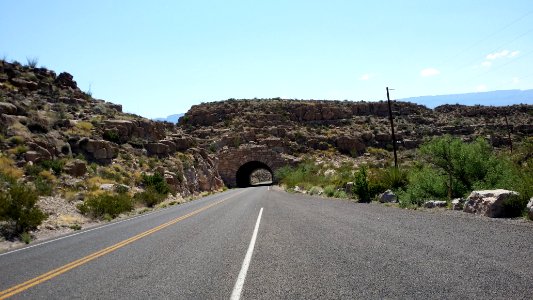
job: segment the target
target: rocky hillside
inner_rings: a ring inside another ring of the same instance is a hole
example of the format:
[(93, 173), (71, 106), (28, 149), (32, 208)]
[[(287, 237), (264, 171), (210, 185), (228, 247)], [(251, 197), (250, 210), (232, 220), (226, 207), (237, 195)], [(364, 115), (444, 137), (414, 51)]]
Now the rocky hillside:
[[(301, 154), (316, 150), (332, 150), (355, 156), (365, 153), (368, 148), (392, 149), (387, 102), (313, 101), (271, 99), (237, 100), (236, 99), (193, 106), (180, 121), (185, 131), (191, 135), (197, 137), (202, 146), (215, 150), (227, 147), (236, 147), (244, 143), (252, 143), (263, 144), (291, 154)], [(447, 134), (463, 137), (467, 141), (479, 136), (485, 137), (496, 147), (505, 147), (509, 144), (508, 129), (512, 130), (512, 140), (518, 141), (533, 133), (533, 105), (516, 105), (504, 107), (449, 105), (439, 106), (432, 110), (420, 105), (407, 102), (393, 102), (397, 142), (402, 149), (413, 149), (431, 137)], [(505, 121), (506, 116), (509, 123), (508, 128)]]
[(78, 88), (73, 76), (65, 72), (58, 74), (50, 70), (0, 61), (0, 177), (9, 177), (34, 186), (40, 197), (39, 204), (50, 216), (43, 226), (69, 226), (80, 221), (76, 207), (90, 196), (119, 186), (130, 191), (131, 195), (144, 190), (143, 175), (150, 175), (156, 172), (162, 174), (176, 199), (221, 189), (223, 184), (215, 168), (216, 157), (196, 145), (195, 139), (173, 124), (164, 122), (156, 122), (131, 114), (123, 113), (120, 105), (93, 98)]

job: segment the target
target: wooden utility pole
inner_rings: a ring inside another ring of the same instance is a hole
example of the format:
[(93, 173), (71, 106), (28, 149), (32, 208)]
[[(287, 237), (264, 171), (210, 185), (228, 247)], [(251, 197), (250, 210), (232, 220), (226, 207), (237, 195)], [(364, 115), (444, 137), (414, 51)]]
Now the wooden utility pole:
[(505, 120), (508, 133), (508, 138), (510, 145), (510, 149), (511, 155), (513, 152), (513, 146), (511, 134), (512, 134), (512, 130), (510, 126), (509, 125), (507, 115), (505, 115)]
[(386, 87), (387, 97), (388, 103), (389, 117), (391, 128), (392, 141), (393, 145), (394, 157), (394, 164), (395, 168), (398, 168), (397, 155), (397, 148), (395, 134), (394, 128), (394, 124), (392, 110), (390, 98), (389, 93), (389, 89), (390, 88)]

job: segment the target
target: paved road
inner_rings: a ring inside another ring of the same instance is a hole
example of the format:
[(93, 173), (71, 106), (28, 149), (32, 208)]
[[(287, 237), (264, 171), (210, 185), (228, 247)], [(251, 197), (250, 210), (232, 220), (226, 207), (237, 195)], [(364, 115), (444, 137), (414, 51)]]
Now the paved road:
[[(132, 219), (15, 252), (0, 255), (0, 291), (0, 296), (11, 296), (15, 299), (229, 299), (233, 292), (254, 232), (258, 228), (256, 238), (243, 285), (241, 299), (526, 299), (533, 299), (533, 226), (456, 214), (433, 213), (403, 210), (372, 204), (355, 204), (350, 202), (288, 194), (263, 187), (229, 191)], [(5, 290), (22, 283), (26, 283), (11, 290), (13, 296)]]

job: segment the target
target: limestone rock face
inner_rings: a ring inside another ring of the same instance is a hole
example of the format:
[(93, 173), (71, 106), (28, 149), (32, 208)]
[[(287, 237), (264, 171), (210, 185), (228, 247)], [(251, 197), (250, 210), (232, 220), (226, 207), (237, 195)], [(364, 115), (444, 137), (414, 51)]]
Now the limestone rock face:
[(519, 194), (517, 192), (506, 190), (500, 189), (495, 190), (490, 190), (474, 191), (470, 194), (465, 203), (463, 211), (470, 213), (478, 214), (493, 218), (501, 217), (505, 214), (504, 210), (503, 203), (508, 199), (513, 196), (517, 196)]

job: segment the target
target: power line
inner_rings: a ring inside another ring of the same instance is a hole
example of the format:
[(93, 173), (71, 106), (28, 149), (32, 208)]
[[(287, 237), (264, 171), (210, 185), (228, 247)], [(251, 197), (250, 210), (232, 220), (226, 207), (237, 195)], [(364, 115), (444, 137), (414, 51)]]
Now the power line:
[(533, 10), (528, 12), (507, 24), (481, 39), (475, 42), (469, 46), (461, 50), (457, 53), (450, 57), (457, 57), (461, 55), (463, 53), (481, 43), (484, 42), (489, 39), (508, 28), (517, 23), (526, 17), (533, 13)]
[[(502, 44), (492, 50), (488, 52), (489, 54), (494, 53), (499, 50), (501, 50), (504, 46), (508, 46), (509, 45), (526, 35), (532, 32), (533, 32), (533, 29), (531, 29), (517, 36), (510, 41), (502, 43)], [(479, 61), (479, 57), (475, 59), (470, 61), (457, 69), (457, 71), (463, 70), (464, 69), (472, 65), (474, 62)]]

